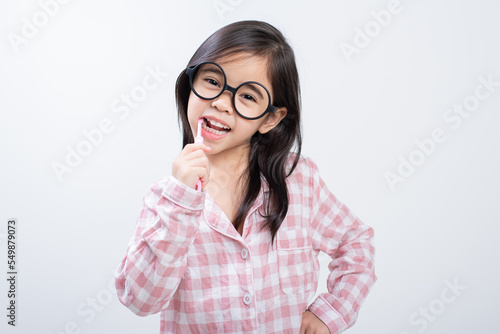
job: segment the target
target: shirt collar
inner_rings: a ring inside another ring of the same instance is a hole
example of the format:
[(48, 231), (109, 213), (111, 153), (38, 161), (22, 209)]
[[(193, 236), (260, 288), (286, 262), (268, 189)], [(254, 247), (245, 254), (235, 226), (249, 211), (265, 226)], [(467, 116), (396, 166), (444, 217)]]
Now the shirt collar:
[[(209, 210), (205, 212), (205, 216), (207, 220), (208, 225), (217, 230), (221, 233), (228, 235), (235, 239), (241, 239), (241, 237), (231, 224), (226, 219), (222, 219), (223, 213), (219, 206), (215, 202), (211, 196), (207, 194), (205, 198), (205, 205)], [(263, 202), (269, 192), (269, 187), (268, 183), (261, 173), (261, 188), (253, 204), (248, 213), (249, 214), (263, 205)]]

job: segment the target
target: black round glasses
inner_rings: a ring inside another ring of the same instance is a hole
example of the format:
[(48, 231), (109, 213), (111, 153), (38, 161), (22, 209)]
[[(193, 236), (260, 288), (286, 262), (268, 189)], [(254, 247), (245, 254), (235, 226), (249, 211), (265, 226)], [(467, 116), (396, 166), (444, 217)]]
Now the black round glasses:
[(232, 92), (232, 101), (234, 109), (240, 117), (250, 120), (258, 119), (269, 113), (274, 113), (277, 108), (271, 105), (271, 100), (269, 91), (260, 83), (253, 81), (248, 81), (241, 84), (235, 88), (228, 85), (225, 73), (220, 65), (214, 62), (207, 61), (186, 69), (186, 73), (189, 78), (190, 86), (195, 95), (204, 100), (211, 100), (217, 98), (226, 90)]

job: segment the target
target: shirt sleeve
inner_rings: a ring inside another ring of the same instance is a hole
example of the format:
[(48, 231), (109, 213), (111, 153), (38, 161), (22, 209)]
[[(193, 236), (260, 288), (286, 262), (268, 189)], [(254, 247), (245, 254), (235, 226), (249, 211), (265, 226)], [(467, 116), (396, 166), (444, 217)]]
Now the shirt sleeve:
[(320, 294), (308, 308), (329, 327), (331, 334), (341, 333), (352, 326), (356, 321), (359, 309), (377, 278), (374, 271), (374, 249), (373, 240), (374, 232), (372, 228), (364, 224), (342, 203), (331, 193), (319, 175), (318, 166), (311, 160), (306, 158), (310, 167), (311, 177), (312, 196), (310, 225), (312, 229), (312, 239), (314, 247), (328, 254), (332, 259), (328, 267), (330, 271), (327, 281), (327, 293)]
[(143, 206), (136, 224), (136, 230), (128, 245), (126, 255), (121, 262), (115, 272), (115, 284), (119, 301), (137, 315), (142, 316), (156, 313), (166, 308), (177, 288), (184, 273), (187, 262), (187, 252), (198, 230), (200, 218), (203, 212), (205, 193), (192, 190), (174, 177), (169, 176), (151, 186), (143, 197)]

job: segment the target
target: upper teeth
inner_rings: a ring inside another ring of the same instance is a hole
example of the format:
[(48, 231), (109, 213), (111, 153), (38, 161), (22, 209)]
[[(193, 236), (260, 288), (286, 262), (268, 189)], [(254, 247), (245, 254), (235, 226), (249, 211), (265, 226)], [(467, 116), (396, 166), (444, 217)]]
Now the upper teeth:
[(208, 121), (212, 124), (219, 127), (226, 129), (230, 129), (230, 128), (218, 122), (211, 119), (207, 119), (207, 121)]

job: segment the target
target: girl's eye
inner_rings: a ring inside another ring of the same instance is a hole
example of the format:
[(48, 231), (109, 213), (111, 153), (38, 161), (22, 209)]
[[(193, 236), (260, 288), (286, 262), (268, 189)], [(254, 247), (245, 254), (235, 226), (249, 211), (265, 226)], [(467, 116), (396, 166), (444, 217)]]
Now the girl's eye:
[(243, 94), (242, 97), (245, 99), (255, 102), (257, 102), (255, 98), (251, 95), (247, 94)]
[(211, 84), (209, 85), (219, 86), (218, 81), (215, 81), (217, 80), (206, 78), (208, 79), (205, 79), (207, 83)]

